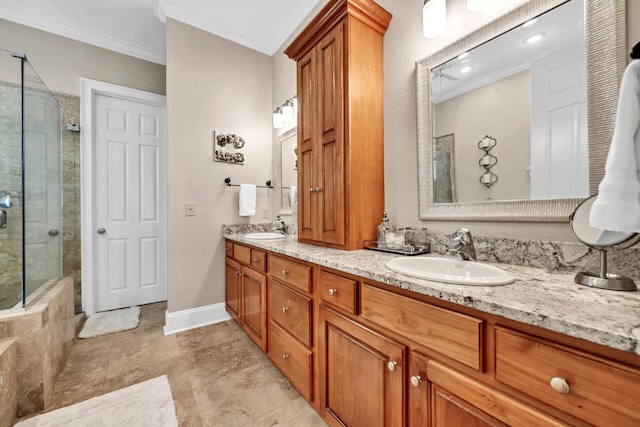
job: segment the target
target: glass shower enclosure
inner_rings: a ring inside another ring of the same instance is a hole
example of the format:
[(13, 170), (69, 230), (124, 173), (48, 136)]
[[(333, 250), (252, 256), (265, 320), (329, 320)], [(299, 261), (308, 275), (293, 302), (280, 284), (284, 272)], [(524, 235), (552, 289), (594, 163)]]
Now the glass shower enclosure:
[(60, 105), (23, 54), (0, 49), (0, 309), (6, 309), (26, 307), (62, 276), (62, 226), (61, 157), (61, 128)]

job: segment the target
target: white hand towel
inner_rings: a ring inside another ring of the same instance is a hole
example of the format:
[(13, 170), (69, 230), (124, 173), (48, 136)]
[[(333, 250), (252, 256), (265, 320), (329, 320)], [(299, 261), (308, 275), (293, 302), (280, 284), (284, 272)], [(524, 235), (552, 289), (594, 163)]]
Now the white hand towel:
[(605, 168), (605, 175), (599, 186), (599, 194), (591, 209), (590, 216), (590, 226), (603, 230), (626, 232), (640, 232), (640, 60), (634, 60), (626, 67), (621, 86), (614, 133)]
[(295, 186), (290, 186), (289, 190), (290, 204), (293, 213), (297, 213), (297, 187)]
[(256, 203), (256, 185), (250, 184), (240, 184), (239, 199), (239, 216), (251, 216), (255, 215)]

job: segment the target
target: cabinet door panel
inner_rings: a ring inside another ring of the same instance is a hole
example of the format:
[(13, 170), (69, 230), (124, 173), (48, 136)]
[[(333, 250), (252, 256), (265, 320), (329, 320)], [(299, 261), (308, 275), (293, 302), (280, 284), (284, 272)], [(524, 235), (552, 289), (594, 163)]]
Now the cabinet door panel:
[(243, 291), (243, 328), (252, 339), (261, 349), (266, 350), (266, 276), (246, 268), (243, 271), (242, 281)]
[(240, 280), (240, 276), (239, 276), (241, 268), (240, 264), (226, 256), (225, 261), (225, 293), (226, 309), (232, 317), (237, 323), (241, 324), (241, 303)]
[(286, 288), (275, 280), (270, 281), (270, 295), (269, 302), (271, 319), (307, 347), (311, 347), (311, 342), (312, 300)]
[[(324, 378), (322, 404), (330, 421), (341, 423), (351, 427), (402, 426), (404, 413), (404, 346), (366, 329), (337, 314), (323, 308), (322, 312), (324, 335)], [(390, 371), (388, 363), (396, 363), (395, 367)]]

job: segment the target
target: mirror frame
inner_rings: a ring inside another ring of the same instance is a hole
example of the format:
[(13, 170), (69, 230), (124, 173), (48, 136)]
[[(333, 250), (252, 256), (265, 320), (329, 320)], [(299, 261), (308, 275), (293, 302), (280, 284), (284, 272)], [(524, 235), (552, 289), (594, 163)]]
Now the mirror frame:
[[(575, 208), (585, 198), (573, 198), (442, 203), (433, 203), (432, 168), (433, 145), (431, 91), (431, 69), (553, 8), (570, 0), (529, 0), (529, 1), (433, 54), (416, 63), (417, 103), (418, 186), (419, 214), (420, 220), (462, 220), (516, 222), (569, 222), (569, 217)], [(626, 1), (584, 0), (585, 10), (585, 28), (589, 170), (589, 185), (590, 195), (595, 193), (604, 174), (604, 167), (614, 129), (618, 98), (622, 75), (627, 64), (626, 39)]]
[(275, 185), (277, 194), (276, 199), (278, 206), (278, 215), (287, 216), (292, 216), (293, 214), (291, 208), (283, 208), (283, 201), (282, 164), (282, 143), (287, 140), (297, 135), (297, 126), (294, 126), (277, 136), (277, 150), (278, 156), (276, 156), (275, 165), (276, 169), (279, 173), (278, 179)]

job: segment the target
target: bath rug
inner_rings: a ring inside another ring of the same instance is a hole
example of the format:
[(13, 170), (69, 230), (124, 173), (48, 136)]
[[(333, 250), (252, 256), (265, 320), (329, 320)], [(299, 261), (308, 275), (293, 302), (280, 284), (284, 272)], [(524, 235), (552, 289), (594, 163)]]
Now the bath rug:
[(81, 338), (88, 338), (136, 328), (139, 322), (140, 310), (140, 306), (134, 306), (128, 308), (109, 311), (96, 313), (88, 317), (78, 337)]
[(167, 375), (149, 380), (68, 406), (21, 421), (13, 427), (51, 427), (55, 426), (76, 427), (116, 426), (157, 427), (178, 427), (174, 401)]

